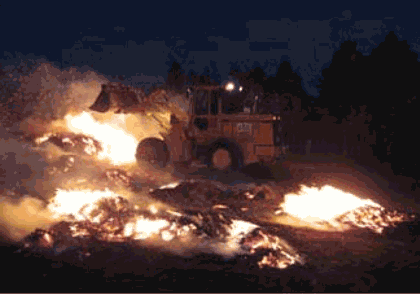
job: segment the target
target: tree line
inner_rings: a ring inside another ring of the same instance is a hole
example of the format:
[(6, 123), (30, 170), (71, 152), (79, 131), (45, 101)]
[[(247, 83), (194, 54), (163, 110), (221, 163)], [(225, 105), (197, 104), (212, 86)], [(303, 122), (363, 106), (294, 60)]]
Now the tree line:
[[(242, 72), (234, 65), (229, 74), (230, 76), (235, 78), (243, 88), (244, 93), (260, 97), (260, 108), (261, 112), (267, 113), (274, 110), (279, 110), (276, 104), (283, 103), (285, 107), (292, 111), (297, 107), (289, 97), (294, 97), (303, 101), (304, 105), (308, 104), (312, 98), (303, 90), (301, 83), (302, 79), (297, 73), (293, 71), (289, 62), (285, 61), (280, 64), (276, 75), (271, 77), (267, 77), (264, 71), (261, 67), (256, 67), (246, 72)], [(223, 81), (220, 80), (220, 75), (218, 79), (212, 79), (209, 73), (198, 74), (191, 72), (187, 75), (178, 62), (173, 62), (169, 71), (166, 83), (168, 87), (181, 90), (185, 84), (200, 85), (220, 85)], [(279, 99), (282, 93), (290, 94)], [(236, 101), (237, 104), (241, 104), (244, 101)]]
[(356, 50), (357, 43), (349, 41), (343, 42), (339, 50), (335, 53), (329, 66), (322, 71), (322, 78), (318, 87), (320, 91), (319, 103), (328, 110), (329, 115), (335, 117), (338, 123), (350, 122), (357, 117), (368, 117), (365, 122), (368, 126), (369, 132), (375, 135), (375, 141), (371, 146), (374, 155), (382, 162), (387, 162), (391, 163), (394, 174), (412, 175), (416, 174), (420, 157), (416, 149), (419, 102), (420, 63), (418, 61), (418, 54), (410, 50), (410, 46), (405, 40), (400, 41), (392, 30), (379, 45), (367, 56)]
[[(366, 129), (373, 136), (374, 140), (367, 143), (371, 149), (373, 155), (382, 162), (390, 162), (395, 174), (412, 175), (417, 169), (420, 156), (417, 152), (417, 135), (418, 115), (420, 92), (420, 64), (418, 60), (418, 54), (410, 50), (410, 46), (405, 40), (400, 41), (392, 30), (380, 44), (373, 49), (370, 55), (364, 55), (357, 49), (357, 41), (345, 41), (335, 53), (329, 66), (322, 70), (322, 75), (317, 86), (320, 90), (320, 96), (314, 99), (303, 90), (300, 76), (292, 70), (290, 63), (286, 61), (280, 64), (276, 75), (268, 78), (261, 67), (257, 67), (247, 72), (242, 72), (233, 67), (230, 74), (240, 80), (246, 91), (254, 93), (262, 97), (262, 105), (269, 109), (275, 109), (280, 102), (280, 110), (283, 115), (290, 113), (289, 124), (295, 124), (294, 132), (299, 132), (299, 123), (313, 115), (313, 105), (310, 101), (316, 101), (315, 105), (325, 110), (318, 118), (329, 117), (335, 125), (346, 125), (351, 133), (361, 141), (362, 129)], [(212, 80), (208, 75), (185, 74), (179, 64), (174, 62), (168, 75), (167, 83), (181, 88), (186, 82), (193, 82), (198, 84), (212, 83), (216, 84), (221, 81)]]

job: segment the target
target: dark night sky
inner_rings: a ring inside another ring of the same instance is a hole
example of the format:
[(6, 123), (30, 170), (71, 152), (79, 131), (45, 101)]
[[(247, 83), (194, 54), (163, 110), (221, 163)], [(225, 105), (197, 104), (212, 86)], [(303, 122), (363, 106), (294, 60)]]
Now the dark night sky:
[(314, 81), (321, 77), (321, 70), (329, 65), (333, 54), (344, 40), (357, 41), (359, 51), (366, 55), (383, 40), (388, 32), (394, 30), (400, 40), (407, 40), (414, 52), (420, 53), (420, 40), (418, 16), (415, 1), (353, 1), (349, 4), (345, 1), (265, 1), (245, 2), (241, 1), (199, 2), (157, 1), (104, 4), (105, 2), (80, 1), (62, 2), (10, 2), (1, 5), (2, 39), (3, 55), (0, 59), (3, 66), (20, 63), (20, 58), (43, 59), (55, 62), (61, 67), (91, 65), (95, 70), (106, 75), (125, 75), (127, 81), (137, 84), (163, 82), (173, 61), (178, 61), (186, 72), (194, 71), (200, 75), (209, 69), (213, 78), (226, 78), (232, 63), (238, 63), (241, 70), (246, 71), (260, 65), (268, 76), (274, 75), (281, 61), (289, 60), (293, 68), (303, 79), (303, 86), (309, 95), (319, 96)]

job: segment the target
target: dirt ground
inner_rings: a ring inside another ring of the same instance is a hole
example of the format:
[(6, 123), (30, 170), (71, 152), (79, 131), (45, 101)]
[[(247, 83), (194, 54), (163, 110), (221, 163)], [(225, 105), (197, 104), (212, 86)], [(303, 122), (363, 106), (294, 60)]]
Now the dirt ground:
[(269, 184), (272, 189), (280, 191), (294, 191), (298, 185), (307, 185), (321, 187), (325, 185), (329, 185), (349, 193), (353, 193), (364, 199), (371, 199), (385, 207), (405, 208), (411, 207), (420, 212), (420, 202), (415, 198), (420, 199), (420, 190), (412, 191), (412, 184), (417, 183), (415, 179), (402, 176), (394, 175), (389, 165), (383, 164), (373, 160), (367, 165), (359, 165), (352, 160), (343, 156), (332, 156), (315, 154), (311, 156), (292, 156), (286, 161), (281, 164), (268, 166), (253, 164), (244, 168), (240, 171), (221, 171), (204, 168), (195, 168), (175, 167), (174, 176), (179, 179), (205, 179), (220, 182), (234, 187), (243, 188), (253, 185)]

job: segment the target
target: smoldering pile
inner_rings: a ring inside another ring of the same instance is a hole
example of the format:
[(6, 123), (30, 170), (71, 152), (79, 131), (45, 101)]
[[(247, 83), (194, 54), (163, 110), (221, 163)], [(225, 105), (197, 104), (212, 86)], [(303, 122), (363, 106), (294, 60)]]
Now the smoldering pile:
[(353, 227), (366, 228), (377, 234), (382, 234), (386, 229), (395, 227), (398, 224), (404, 222), (409, 222), (418, 219), (418, 214), (414, 212), (409, 212), (398, 209), (386, 209), (382, 207), (364, 206), (346, 213), (337, 218), (336, 221), (342, 223), (347, 224)]
[(35, 142), (41, 145), (42, 143), (49, 142), (59, 147), (65, 151), (78, 154), (83, 154), (91, 156), (96, 155), (103, 149), (100, 143), (92, 137), (84, 134), (64, 133), (59, 133), (55, 134), (48, 134), (36, 139)]
[[(91, 137), (83, 134), (65, 133), (56, 133), (54, 134), (47, 134), (41, 137), (34, 139), (35, 148), (41, 153), (45, 153), (50, 165), (48, 169), (48, 174), (52, 175), (70, 172), (75, 170), (77, 168), (77, 164), (83, 156), (86, 158), (86, 156), (93, 157), (102, 151), (102, 146), (98, 141)], [(58, 149), (58, 156), (52, 156), (52, 152), (48, 148), (52, 145)]]
[[(47, 134), (41, 137), (34, 139), (35, 149), (42, 153), (46, 153), (47, 160), (49, 164), (48, 168), (46, 169), (49, 176), (62, 176), (66, 174), (78, 173), (89, 166), (95, 167), (99, 164), (95, 160), (96, 156), (103, 150), (102, 144), (91, 136), (66, 132), (68, 133), (57, 133)], [(114, 167), (104, 167), (102, 168), (94, 168), (95, 172), (91, 173), (87, 172), (83, 173), (88, 179), (105, 188), (120, 187), (131, 189), (136, 189), (137, 187), (131, 173), (120, 168)], [(52, 156), (51, 145), (58, 149), (58, 156)], [(96, 176), (92, 181), (92, 175)], [(82, 179), (79, 181), (86, 181), (86, 179)]]
[(256, 211), (263, 212), (261, 210), (273, 212), (284, 199), (282, 195), (277, 194), (267, 185), (258, 185), (251, 183), (241, 187), (240, 185), (232, 186), (209, 180), (190, 179), (179, 183), (175, 186), (165, 187), (151, 191), (152, 196), (163, 202), (185, 209), (191, 209), (195, 210), (206, 209), (214, 209), (230, 211), (230, 213), (243, 214), (249, 212), (246, 214), (256, 213)]
[[(284, 240), (265, 230), (262, 226), (251, 223), (240, 216), (238, 212), (232, 213), (229, 208), (223, 204), (216, 204), (207, 209), (178, 208), (158, 209), (154, 206), (140, 207), (131, 203), (123, 197), (114, 195), (90, 204), (91, 208), (82, 208), (78, 216), (68, 215), (66, 220), (54, 225), (47, 230), (37, 230), (24, 239), (20, 252), (27, 254), (31, 252), (52, 252), (59, 255), (69, 249), (80, 259), (90, 256), (93, 247), (106, 244), (115, 243), (130, 244), (134, 246), (147, 243), (151, 240), (156, 244), (168, 243), (189, 247), (194, 244), (203, 250), (222, 255), (234, 256), (239, 254), (253, 256), (258, 267), (272, 267), (282, 269), (297, 262), (303, 264), (304, 258)], [(150, 195), (156, 194), (156, 189)], [(245, 194), (250, 196), (250, 190)]]
[[(164, 205), (159, 208), (153, 205), (141, 207), (132, 204), (123, 197), (113, 195), (91, 204), (93, 208), (88, 213), (84, 212), (82, 219), (76, 219), (70, 215), (68, 220), (52, 227), (47, 231), (38, 230), (24, 243), (26, 248), (41, 248), (41, 250), (65, 251), (65, 248), (76, 248), (88, 256), (90, 248), (96, 244), (107, 244), (111, 242), (136, 245), (151, 239), (157, 244), (171, 243), (182, 244), (187, 247), (191, 243), (200, 244), (201, 248), (207, 246), (216, 252), (223, 247), (222, 256), (230, 248), (232, 255), (243, 254), (253, 256), (258, 267), (272, 267), (282, 269), (296, 263), (305, 264), (305, 254), (294, 247), (274, 231), (272, 226), (258, 220), (257, 211), (264, 209), (272, 214), (277, 214), (273, 207), (278, 207), (278, 198), (270, 206), (270, 202), (276, 196), (268, 186), (254, 186), (241, 190), (236, 190), (229, 186), (217, 183), (212, 185), (206, 180), (189, 180), (168, 185), (149, 191), (148, 196)], [(366, 214), (374, 216), (371, 224), (367, 228), (378, 233), (373, 225), (378, 222), (376, 215), (380, 213), (383, 221), (388, 221), (388, 225), (397, 218), (401, 221), (409, 221), (413, 216), (409, 218), (401, 212), (387, 211), (374, 207), (364, 207), (341, 216), (337, 221), (349, 223), (351, 214), (360, 216), (351, 220), (353, 225), (361, 227), (363, 223), (370, 222)], [(105, 180), (112, 181), (118, 179), (127, 185), (131, 179), (120, 170), (109, 170), (104, 174)]]

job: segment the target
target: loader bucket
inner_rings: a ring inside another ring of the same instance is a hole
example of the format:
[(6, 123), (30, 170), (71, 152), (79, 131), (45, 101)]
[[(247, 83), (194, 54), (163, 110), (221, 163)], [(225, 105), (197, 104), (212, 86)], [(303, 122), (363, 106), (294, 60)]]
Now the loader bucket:
[(106, 89), (106, 85), (102, 85), (102, 90), (98, 97), (92, 106), (89, 107), (90, 110), (98, 112), (105, 112), (109, 111), (111, 105), (110, 104), (110, 97), (109, 93), (107, 93)]
[(138, 108), (140, 103), (135, 92), (132, 91), (125, 87), (119, 85), (115, 86), (102, 85), (102, 90), (95, 102), (89, 109), (93, 111), (100, 112), (105, 113), (103, 112), (113, 111), (117, 113), (128, 113)]

